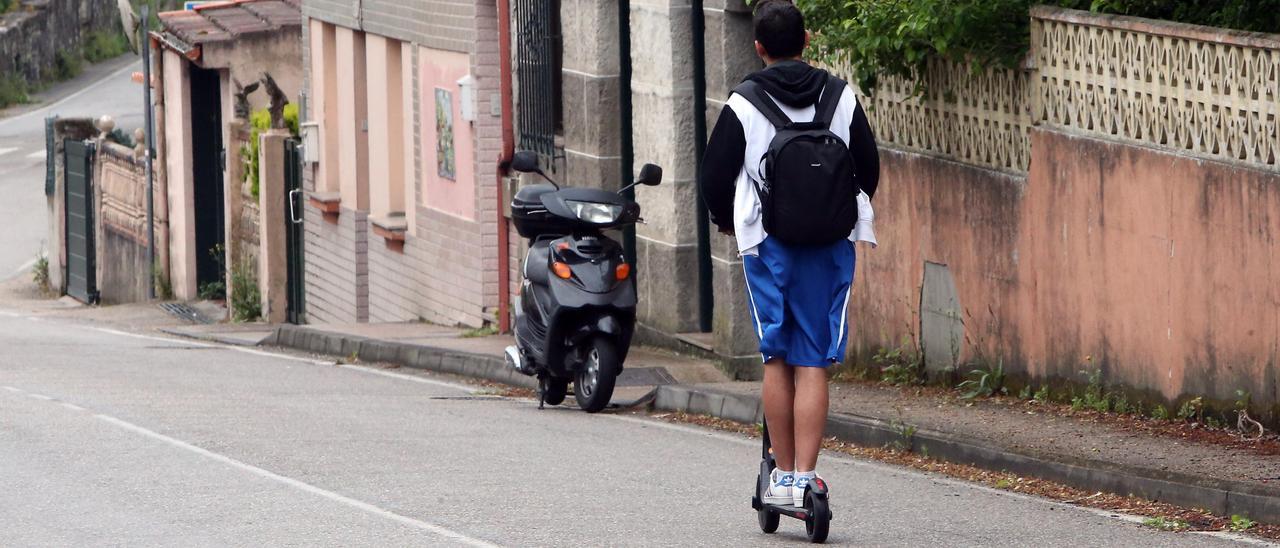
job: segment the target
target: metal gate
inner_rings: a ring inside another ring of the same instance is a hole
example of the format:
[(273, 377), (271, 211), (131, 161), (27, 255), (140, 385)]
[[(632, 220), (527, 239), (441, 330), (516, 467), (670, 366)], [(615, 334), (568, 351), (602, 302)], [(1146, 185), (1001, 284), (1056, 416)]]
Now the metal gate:
[(304, 210), (301, 169), (301, 155), (298, 141), (294, 139), (285, 141), (285, 178), (286, 206), (285, 217), (288, 223), (286, 231), (287, 279), (287, 322), (294, 324), (304, 323), (305, 315), (304, 261), (304, 237), (303, 214)]
[(64, 200), (65, 208), (65, 241), (67, 277), (67, 295), (88, 304), (96, 304), (99, 296), (96, 283), (95, 247), (92, 166), (96, 146), (91, 142), (64, 140), (65, 175), (66, 179)]
[(562, 42), (560, 32), (558, 0), (515, 0), (515, 14), (518, 92), (518, 118), (519, 148), (535, 151), (542, 155), (547, 166), (554, 170), (555, 162), (549, 161), (563, 156), (555, 144), (555, 134), (561, 118), (560, 82)]

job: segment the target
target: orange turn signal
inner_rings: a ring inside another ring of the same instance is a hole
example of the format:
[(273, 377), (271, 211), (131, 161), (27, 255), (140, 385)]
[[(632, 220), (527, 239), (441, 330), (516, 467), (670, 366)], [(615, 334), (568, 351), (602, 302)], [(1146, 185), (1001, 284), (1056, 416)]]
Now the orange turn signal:
[(556, 261), (552, 265), (552, 270), (557, 276), (563, 279), (567, 279), (571, 278), (572, 272), (569, 266), (565, 263)]
[(621, 263), (616, 266), (615, 273), (617, 280), (624, 280), (628, 278), (631, 272), (631, 266), (627, 263)]

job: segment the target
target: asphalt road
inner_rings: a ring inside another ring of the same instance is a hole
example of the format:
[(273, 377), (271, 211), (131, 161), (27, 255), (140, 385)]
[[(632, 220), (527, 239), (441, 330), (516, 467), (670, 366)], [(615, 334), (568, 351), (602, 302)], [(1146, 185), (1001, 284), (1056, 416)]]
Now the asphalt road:
[[(760, 534), (748, 502), (758, 457), (757, 443), (742, 437), (620, 414), (589, 415), (568, 409), (538, 411), (532, 401), (485, 396), (445, 378), (335, 364), (317, 359), (135, 335), (68, 320), (40, 319), (5, 312), (0, 317), (0, 479), (0, 545), (308, 545), (527, 545), (772, 546), (803, 543), (802, 524), (785, 518), (778, 535)], [(1159, 532), (1105, 514), (853, 459), (824, 457), (819, 469), (833, 487), (833, 544), (871, 546), (1209, 546), (1234, 544), (1225, 538)]]
[(62, 117), (98, 117), (111, 114), (118, 126), (128, 132), (143, 125), (142, 87), (131, 81), (131, 72), (142, 69), (135, 57), (127, 56), (89, 67), (77, 78), (57, 85), (36, 97), (37, 103), (16, 108), (0, 114), (0, 218), (4, 219), (4, 230), (0, 230), (0, 281), (23, 274), (40, 252), (47, 247), (44, 243), (47, 238), (46, 201), (44, 194), (45, 168), (45, 139), (44, 120), (47, 115), (56, 114)]

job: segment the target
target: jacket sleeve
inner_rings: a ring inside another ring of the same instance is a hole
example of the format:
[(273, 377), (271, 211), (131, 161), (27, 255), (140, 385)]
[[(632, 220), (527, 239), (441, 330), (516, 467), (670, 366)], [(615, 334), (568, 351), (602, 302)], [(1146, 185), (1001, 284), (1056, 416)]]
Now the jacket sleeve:
[(709, 210), (711, 222), (722, 229), (731, 229), (733, 225), (733, 207), (737, 180), (743, 167), (746, 143), (744, 131), (736, 114), (727, 104), (723, 109), (715, 125), (704, 154), (700, 176), (700, 190), (703, 201)]
[(878, 150), (873, 132), (861, 104), (857, 104), (853, 114), (849, 133), (851, 144), (850, 149), (854, 159), (857, 180), (861, 190), (867, 194), (869, 198), (874, 197), (878, 184), (880, 169)]

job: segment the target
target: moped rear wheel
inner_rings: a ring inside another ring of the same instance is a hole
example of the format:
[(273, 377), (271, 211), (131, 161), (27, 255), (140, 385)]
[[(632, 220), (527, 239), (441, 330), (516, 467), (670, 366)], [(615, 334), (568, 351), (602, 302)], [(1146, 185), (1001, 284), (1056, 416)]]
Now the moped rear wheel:
[(575, 397), (580, 408), (589, 413), (593, 413), (603, 410), (610, 402), (621, 366), (614, 342), (602, 336), (593, 340), (583, 365), (576, 374), (574, 385)]

